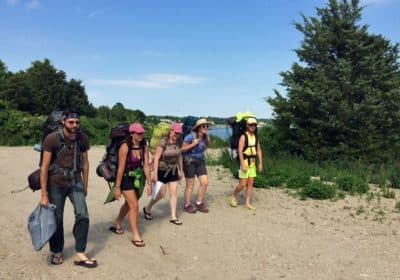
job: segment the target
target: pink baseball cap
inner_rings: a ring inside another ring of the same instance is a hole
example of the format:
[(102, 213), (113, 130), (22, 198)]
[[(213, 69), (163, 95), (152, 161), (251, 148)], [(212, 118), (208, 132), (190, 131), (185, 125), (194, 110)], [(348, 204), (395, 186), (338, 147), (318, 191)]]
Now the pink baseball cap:
[(132, 123), (129, 127), (129, 132), (132, 133), (138, 133), (138, 134), (146, 132), (145, 131), (145, 130), (141, 124), (139, 123)]
[(171, 130), (178, 134), (182, 134), (183, 130), (182, 132), (182, 125), (180, 123), (174, 122), (173, 124), (172, 122), (171, 129)]

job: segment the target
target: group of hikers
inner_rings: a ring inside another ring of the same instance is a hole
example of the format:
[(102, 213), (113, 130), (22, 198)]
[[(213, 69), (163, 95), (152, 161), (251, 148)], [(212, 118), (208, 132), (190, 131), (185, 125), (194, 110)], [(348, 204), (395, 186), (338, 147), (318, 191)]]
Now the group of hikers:
[[(132, 235), (131, 242), (135, 247), (144, 247), (145, 243), (140, 234), (138, 226), (140, 190), (135, 186), (135, 169), (142, 168), (146, 184), (146, 192), (151, 198), (148, 204), (143, 207), (143, 215), (146, 220), (153, 220), (152, 210), (155, 204), (163, 198), (168, 190), (170, 195), (170, 223), (176, 225), (183, 225), (182, 220), (177, 217), (178, 183), (184, 175), (186, 183), (184, 194), (185, 203), (182, 210), (193, 215), (197, 211), (208, 214), (209, 210), (205, 202), (205, 196), (208, 185), (208, 179), (205, 158), (205, 152), (211, 141), (207, 129), (213, 124), (203, 118), (197, 120), (191, 129), (190, 133), (182, 137), (182, 124), (177, 122), (171, 124), (167, 135), (161, 138), (153, 156), (144, 138), (145, 130), (142, 124), (136, 122), (129, 125), (129, 133), (118, 149), (118, 163), (113, 191), (114, 199), (120, 200), (123, 195), (125, 202), (121, 207), (117, 217), (109, 228), (112, 233), (119, 234), (125, 233), (122, 227), (123, 220), (127, 215)], [(58, 265), (63, 263), (64, 232), (63, 223), (63, 215), (66, 198), (70, 199), (74, 209), (75, 221), (73, 228), (73, 234), (75, 241), (75, 249), (74, 264), (90, 268), (96, 267), (98, 263), (96, 259), (88, 257), (85, 253), (87, 243), (89, 226), (89, 217), (86, 200), (88, 194), (89, 162), (88, 158), (89, 142), (88, 136), (80, 129), (80, 114), (74, 110), (65, 110), (62, 114), (62, 128), (47, 135), (42, 144), (42, 157), (40, 175), (41, 198), (40, 203), (42, 207), (47, 207), (49, 203), (54, 204), (56, 208), (55, 212), (57, 229), (49, 241), (51, 256), (51, 264)], [(239, 176), (239, 183), (233, 192), (229, 202), (230, 207), (237, 207), (238, 203), (237, 196), (245, 187), (245, 208), (252, 210), (256, 210), (251, 204), (251, 195), (257, 171), (261, 172), (263, 168), (261, 146), (256, 136), (257, 120), (253, 117), (246, 119), (246, 131), (240, 136), (238, 144), (238, 157), (240, 165)], [(192, 196), (196, 176), (200, 180), (196, 199), (192, 204)]]

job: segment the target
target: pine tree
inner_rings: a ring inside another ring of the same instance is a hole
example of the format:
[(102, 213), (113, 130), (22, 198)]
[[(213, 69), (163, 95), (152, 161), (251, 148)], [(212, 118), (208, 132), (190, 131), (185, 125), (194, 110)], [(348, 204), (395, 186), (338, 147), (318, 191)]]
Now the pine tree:
[(290, 70), (282, 73), (282, 84), (287, 90), (286, 98), (275, 89), (276, 98), (269, 98), (268, 102), (273, 106), (275, 114), (274, 124), (277, 132), (278, 141), (293, 153), (301, 154), (308, 158), (318, 160), (342, 158), (357, 158), (376, 161), (397, 157), (400, 150), (400, 74), (398, 58), (398, 44), (392, 45), (384, 36), (368, 34), (368, 25), (359, 25), (363, 9), (358, 0), (329, 0), (325, 7), (317, 8), (317, 16), (308, 18), (303, 15), (303, 22), (295, 24), (296, 29), (305, 34), (300, 48), (295, 50), (300, 61), (293, 64)]

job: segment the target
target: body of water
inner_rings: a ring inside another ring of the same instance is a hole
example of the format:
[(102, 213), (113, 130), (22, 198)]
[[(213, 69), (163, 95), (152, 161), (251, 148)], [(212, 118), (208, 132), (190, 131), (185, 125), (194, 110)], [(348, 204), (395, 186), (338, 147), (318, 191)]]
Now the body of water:
[(228, 139), (231, 135), (231, 128), (229, 127), (215, 127), (208, 130), (209, 134), (220, 138), (224, 140), (228, 140)]

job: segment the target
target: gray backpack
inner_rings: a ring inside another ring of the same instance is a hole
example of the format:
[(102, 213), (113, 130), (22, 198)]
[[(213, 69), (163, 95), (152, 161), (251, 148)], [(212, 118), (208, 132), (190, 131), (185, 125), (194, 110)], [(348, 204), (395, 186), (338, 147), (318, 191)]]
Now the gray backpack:
[(46, 209), (39, 204), (29, 217), (28, 220), (28, 229), (31, 235), (32, 243), (36, 251), (41, 250), (55, 232), (57, 227), (56, 222), (55, 216), (55, 212), (56, 206), (52, 204), (48, 204), (48, 206)]

